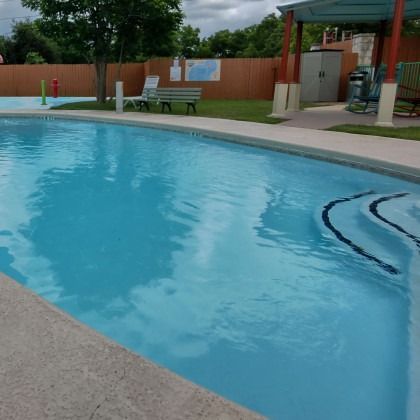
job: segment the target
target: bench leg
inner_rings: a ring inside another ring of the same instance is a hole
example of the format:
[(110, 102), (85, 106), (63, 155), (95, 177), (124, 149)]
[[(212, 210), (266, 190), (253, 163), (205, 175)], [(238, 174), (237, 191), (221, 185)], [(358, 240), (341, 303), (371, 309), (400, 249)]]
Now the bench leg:
[(143, 106), (147, 108), (146, 109), (149, 111), (150, 110), (148, 102), (144, 101), (140, 101), (140, 107), (139, 111), (142, 111)]
[(162, 107), (161, 108), (161, 112), (163, 113), (165, 109), (165, 105), (168, 109), (168, 111), (172, 112), (171, 105), (169, 102), (161, 102)]
[(194, 113), (196, 113), (196, 109), (195, 104), (191, 103), (187, 103), (187, 115), (189, 115), (189, 111), (191, 106), (194, 111)]

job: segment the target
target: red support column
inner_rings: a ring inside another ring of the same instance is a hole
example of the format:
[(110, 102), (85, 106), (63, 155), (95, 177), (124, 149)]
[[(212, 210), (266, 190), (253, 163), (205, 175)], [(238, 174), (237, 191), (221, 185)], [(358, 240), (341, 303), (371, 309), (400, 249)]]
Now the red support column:
[(293, 22), (293, 11), (288, 11), (287, 13), (285, 30), (284, 33), (284, 37), (282, 51), (282, 56), (280, 65), (278, 83), (287, 83), (287, 68), (290, 43), (291, 30)]
[(297, 21), (296, 36), (296, 42), (295, 59), (294, 63), (293, 80), (294, 83), (299, 83), (300, 81), (300, 68), (301, 56), (302, 38), (303, 26), (303, 22), (299, 21), (298, 23)]
[(400, 39), (404, 12), (405, 0), (395, 0), (394, 16), (392, 26), (392, 32), (390, 49), (388, 61), (387, 71), (385, 79), (385, 83), (395, 83), (395, 70), (397, 62), (398, 51), (400, 43)]
[(322, 48), (326, 48), (327, 46), (327, 31), (325, 30), (324, 29), (323, 36)]
[(382, 62), (383, 56), (383, 50), (385, 38), (387, 24), (387, 20), (381, 20), (380, 23), (379, 33), (375, 59), (374, 66), (375, 64), (375, 72), (377, 71)]

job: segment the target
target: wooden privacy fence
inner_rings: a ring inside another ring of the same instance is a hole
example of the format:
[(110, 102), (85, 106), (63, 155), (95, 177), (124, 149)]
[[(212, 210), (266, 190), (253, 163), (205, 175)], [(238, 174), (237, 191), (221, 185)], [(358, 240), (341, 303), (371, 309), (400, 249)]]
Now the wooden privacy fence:
[[(274, 91), (274, 84), (280, 59), (276, 58), (261, 58), (259, 59), (221, 59), (221, 80), (208, 82), (171, 82), (169, 79), (169, 72), (172, 61), (171, 59), (158, 59), (149, 61), (146, 70), (146, 74), (156, 74), (160, 76), (159, 87), (202, 87), (202, 98), (207, 99), (272, 99)], [(182, 69), (182, 77), (184, 80), (185, 70), (185, 60), (180, 60), (180, 65)]]
[[(416, 62), (420, 61), (420, 41), (419, 37), (403, 37), (398, 49), (397, 62)], [(389, 37), (386, 37), (385, 39), (383, 51), (383, 63), (388, 64), (389, 53), (391, 41)], [(372, 57), (376, 57), (376, 52), (378, 41), (376, 37), (374, 47), (372, 54)]]
[[(272, 99), (280, 62), (280, 58), (258, 58), (254, 59), (221, 59), (221, 80), (208, 82), (174, 82), (169, 80), (172, 59), (156, 59), (143, 63), (123, 64), (120, 78), (124, 81), (124, 96), (131, 96), (139, 94), (143, 87), (145, 76), (155, 74), (160, 76), (159, 87), (201, 87), (203, 92), (202, 97), (206, 99)], [(59, 96), (95, 96), (95, 69), (93, 65), (52, 65), (42, 64), (40, 65), (0, 65), (0, 96), (40, 96), (40, 80), (46, 80), (48, 89), (46, 94), (51, 95), (51, 80), (57, 78), (60, 85)], [(356, 68), (357, 60), (357, 54), (343, 53), (341, 78), (339, 93), (339, 99), (344, 100), (346, 96), (347, 81), (348, 73)], [(114, 84), (116, 77), (117, 65), (112, 64), (108, 66), (107, 83), (107, 96), (114, 95)], [(292, 79), (294, 60), (294, 55), (291, 55), (288, 64), (288, 79)], [(180, 60), (183, 80), (185, 73), (185, 60)]]
[[(279, 65), (281, 60), (278, 58), (253, 58), (249, 59), (222, 59), (221, 68), (221, 82), (171, 82), (169, 79), (169, 71), (172, 61), (171, 59), (158, 59), (147, 62), (145, 68), (145, 74), (156, 74), (160, 76), (159, 86), (164, 87), (201, 87), (203, 90), (203, 99), (261, 99), (272, 100), (274, 93), (274, 85), (277, 78)], [(339, 89), (339, 100), (345, 100), (347, 91), (348, 81), (348, 73), (354, 70), (357, 65), (357, 54), (344, 52), (342, 56), (342, 65)], [(292, 79), (295, 56), (291, 54), (288, 60), (287, 76), (289, 81)], [(183, 76), (185, 73), (185, 61), (181, 59), (180, 64)]]
[[(417, 35), (416, 37), (402, 37), (398, 50), (397, 61), (400, 62), (416, 62), (420, 61), (420, 39)], [(327, 44), (327, 47), (331, 49), (339, 49), (345, 52), (352, 52), (353, 43), (352, 40), (347, 40)], [(386, 37), (384, 41), (383, 58), (383, 63), (387, 64), (388, 62), (390, 45), (391, 42), (390, 37)], [(374, 41), (374, 45), (371, 56), (372, 62), (374, 62), (378, 45), (378, 37), (375, 37)]]
[(339, 86), (339, 91), (338, 96), (340, 101), (345, 101), (347, 98), (347, 93), (349, 82), (349, 73), (356, 69), (357, 65), (358, 54), (354, 53), (343, 53), (341, 66), (341, 70)]
[[(0, 66), (0, 96), (40, 96), (40, 80), (47, 80), (47, 95), (51, 95), (51, 83), (52, 79), (57, 78), (59, 82), (59, 96), (96, 96), (96, 84), (95, 69), (94, 65), (78, 64), (41, 64), (39, 65), (4, 65)], [(144, 81), (144, 65), (141, 63), (123, 64), (121, 71), (122, 78), (125, 83), (125, 89), (128, 94), (137, 94)], [(117, 68), (116, 63), (108, 65), (107, 84), (107, 95), (113, 95)]]

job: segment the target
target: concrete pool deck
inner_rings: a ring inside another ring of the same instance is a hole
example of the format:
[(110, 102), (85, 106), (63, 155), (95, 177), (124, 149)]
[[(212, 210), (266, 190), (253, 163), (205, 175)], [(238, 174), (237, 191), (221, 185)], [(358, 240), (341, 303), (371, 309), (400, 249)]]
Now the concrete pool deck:
[[(106, 419), (205, 419), (254, 419), (261, 417), (205, 390), (130, 352), (75, 320), (12, 280), (0, 274), (0, 393), (0, 419)], [(48, 118), (68, 118), (96, 120), (188, 131), (248, 144), (301, 154), (368, 168), (420, 182), (420, 142), (289, 127), (282, 125), (270, 125), (208, 118), (140, 113), (126, 113), (118, 115), (112, 112), (80, 111), (2, 111), (0, 117), (29, 116)]]
[(180, 419), (207, 419), (222, 420), (245, 419), (262, 419), (262, 417), (189, 382), (174, 374), (134, 354), (83, 325), (6, 276), (0, 275), (0, 420), (83, 419), (89, 420), (102, 419)]

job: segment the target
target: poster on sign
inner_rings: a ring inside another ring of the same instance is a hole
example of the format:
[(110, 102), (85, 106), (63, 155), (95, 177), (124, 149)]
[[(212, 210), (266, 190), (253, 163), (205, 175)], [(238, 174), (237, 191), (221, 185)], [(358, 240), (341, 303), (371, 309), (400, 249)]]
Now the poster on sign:
[(217, 59), (208, 59), (204, 60), (186, 60), (185, 81), (220, 81), (221, 65), (221, 60)]
[(170, 81), (181, 81), (181, 68), (180, 66), (174, 67), (176, 66), (171, 66), (170, 69)]
[(180, 59), (176, 58), (173, 60), (173, 64), (170, 68), (170, 81), (181, 81), (181, 68), (179, 64), (179, 60)]

